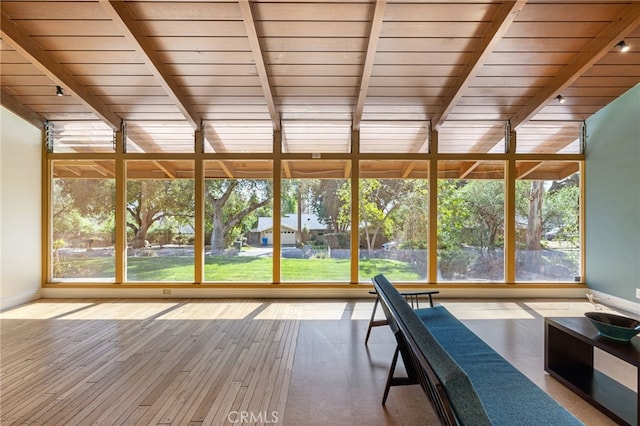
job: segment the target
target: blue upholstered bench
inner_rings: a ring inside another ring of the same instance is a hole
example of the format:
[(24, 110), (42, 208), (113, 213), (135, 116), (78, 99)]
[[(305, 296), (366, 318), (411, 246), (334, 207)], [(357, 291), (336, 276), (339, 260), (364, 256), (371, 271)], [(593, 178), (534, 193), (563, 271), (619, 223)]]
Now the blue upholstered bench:
[[(372, 278), (381, 303), (398, 344), (391, 366), (383, 399), (385, 403), (391, 386), (413, 384), (420, 384), (432, 403), (434, 410), (443, 424), (480, 425), (578, 425), (582, 423), (484, 342), (442, 306), (413, 310), (402, 296), (382, 274)], [(394, 377), (398, 355), (402, 355), (407, 377)]]

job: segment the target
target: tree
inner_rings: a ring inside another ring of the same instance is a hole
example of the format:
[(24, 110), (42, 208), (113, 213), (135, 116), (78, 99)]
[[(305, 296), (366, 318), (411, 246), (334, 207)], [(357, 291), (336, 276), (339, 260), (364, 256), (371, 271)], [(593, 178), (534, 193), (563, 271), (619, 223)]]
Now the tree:
[(417, 179), (411, 181), (413, 190), (409, 191), (394, 215), (392, 235), (395, 240), (399, 241), (399, 247), (401, 248), (414, 250), (427, 248), (428, 220), (428, 184), (426, 180)]
[(525, 266), (526, 270), (538, 272), (541, 270), (541, 253), (540, 253), (543, 228), (543, 210), (544, 188), (544, 182), (539, 180), (532, 180), (530, 184), (530, 189), (527, 198), (529, 201), (528, 205), (526, 241), (526, 253)]
[(413, 181), (404, 179), (362, 179), (360, 182), (360, 217), (362, 224), (368, 251), (375, 249), (376, 241), (380, 234), (387, 236), (391, 235), (393, 228), (393, 224), (390, 219), (395, 210), (402, 205), (404, 199), (413, 189)]
[(131, 244), (133, 248), (140, 248), (145, 246), (149, 228), (163, 219), (169, 217), (194, 217), (194, 181), (189, 179), (150, 179), (148, 180), (129, 180), (127, 186), (127, 204), (126, 208), (128, 213), (127, 227), (133, 232), (133, 238)]
[[(456, 275), (466, 275), (471, 271), (482, 277), (498, 277), (503, 273), (502, 256), (496, 256), (496, 248), (503, 245), (504, 213), (504, 182), (500, 180), (438, 180), (438, 232), (439, 268), (444, 278), (452, 278)], [(477, 256), (473, 256), (472, 248), (477, 252)]]
[(460, 189), (460, 193), (469, 212), (469, 216), (466, 226), (468, 233), (468, 244), (481, 248), (481, 253), (485, 248), (488, 255), (491, 257), (503, 235), (504, 223), (504, 182), (500, 180), (481, 180), (477, 179), (467, 181)]
[(351, 188), (350, 181), (343, 179), (323, 179), (317, 181), (317, 185), (311, 188), (314, 196), (313, 210), (317, 215), (327, 226), (329, 232), (334, 233), (343, 233), (348, 230), (351, 222), (350, 212)]
[(113, 179), (55, 178), (53, 182), (52, 212), (53, 222), (53, 228), (57, 239), (66, 239), (73, 244), (86, 244), (87, 235), (109, 233), (113, 231), (113, 226), (115, 186)]
[(470, 214), (458, 188), (466, 182), (451, 179), (445, 180), (438, 180), (437, 186), (438, 194), (438, 267), (443, 277), (450, 280), (457, 274), (463, 275), (467, 272), (469, 257), (463, 250), (464, 235)]
[[(211, 235), (210, 240), (211, 248), (210, 255), (221, 254), (234, 238), (238, 238), (243, 231), (248, 231), (253, 223), (247, 223), (250, 215), (271, 202), (272, 196), (272, 186), (270, 181), (253, 179), (222, 179), (206, 181), (205, 190), (207, 214), (211, 219)], [(235, 235), (230, 231), (237, 230)]]

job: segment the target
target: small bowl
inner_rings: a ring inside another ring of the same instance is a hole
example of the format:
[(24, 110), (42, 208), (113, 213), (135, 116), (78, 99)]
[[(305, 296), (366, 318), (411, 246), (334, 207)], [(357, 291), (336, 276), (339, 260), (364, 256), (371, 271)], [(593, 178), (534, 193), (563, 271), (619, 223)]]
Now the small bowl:
[(619, 315), (602, 312), (588, 312), (584, 314), (593, 324), (598, 330), (601, 335), (609, 339), (621, 342), (628, 342), (636, 335), (640, 332), (640, 321)]

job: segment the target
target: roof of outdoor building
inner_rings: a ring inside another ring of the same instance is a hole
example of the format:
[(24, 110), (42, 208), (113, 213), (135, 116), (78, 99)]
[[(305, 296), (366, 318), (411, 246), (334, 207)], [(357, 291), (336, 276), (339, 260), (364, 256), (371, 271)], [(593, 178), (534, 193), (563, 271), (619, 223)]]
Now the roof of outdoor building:
[[(321, 222), (317, 215), (311, 214), (301, 214), (302, 229), (311, 231), (322, 230), (327, 230), (327, 225)], [(298, 215), (294, 213), (282, 216), (281, 219), (281, 227), (292, 230), (298, 230)], [(273, 217), (258, 217), (258, 225), (254, 231), (261, 232), (267, 231), (273, 228)]]

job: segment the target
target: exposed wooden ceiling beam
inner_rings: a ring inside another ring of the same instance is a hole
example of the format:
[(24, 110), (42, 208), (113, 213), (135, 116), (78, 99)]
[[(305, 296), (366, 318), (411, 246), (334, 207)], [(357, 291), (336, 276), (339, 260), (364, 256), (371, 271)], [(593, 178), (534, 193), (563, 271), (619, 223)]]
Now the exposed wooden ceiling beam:
[(260, 45), (252, 10), (249, 0), (240, 0), (239, 4), (250, 46), (252, 50), (253, 56), (264, 95), (273, 125), (274, 130), (280, 130), (280, 117), (275, 103), (271, 86), (265, 64), (262, 49)]
[(0, 92), (0, 101), (1, 105), (5, 107), (12, 112), (22, 118), (26, 121), (38, 128), (43, 129), (45, 121), (45, 119), (23, 104), (18, 101), (12, 96), (3, 89)]
[(344, 174), (344, 178), (346, 179), (350, 178), (351, 175), (352, 163), (351, 161), (346, 161), (345, 165)]
[(180, 88), (153, 46), (148, 37), (145, 36), (139, 23), (136, 21), (127, 8), (126, 3), (122, 1), (100, 0), (102, 6), (125, 37), (141, 55), (145, 63), (159, 82), (161, 86), (190, 124), (195, 130), (199, 130), (201, 125), (201, 119), (200, 114), (196, 112), (184, 93)]
[(417, 164), (417, 162), (415, 161), (411, 161), (402, 171), (402, 178), (405, 179), (409, 177), (409, 176), (412, 172)]
[(614, 48), (614, 45), (640, 25), (640, 2), (635, 2), (627, 6), (594, 38), (584, 46), (566, 66), (541, 90), (510, 120), (512, 129), (516, 129), (532, 118), (563, 90), (567, 88), (606, 54)]
[(96, 171), (108, 177), (114, 178), (115, 176), (115, 165), (113, 161), (107, 161), (109, 160), (105, 161), (96, 161), (95, 163), (95, 167)]
[(431, 120), (437, 130), (440, 128), (459, 101), (475, 76), (476, 76), (497, 44), (498, 44), (526, 3), (526, 0), (517, 0), (519, 1), (506, 2), (501, 5), (489, 27), (479, 43), (479, 47), (475, 50), (467, 63), (462, 70), (455, 82), (447, 92), (445, 96), (442, 111), (434, 115)]
[(93, 94), (76, 80), (72, 74), (29, 36), (2, 10), (0, 26), (0, 33), (3, 39), (20, 54), (48, 77), (82, 102), (115, 131), (121, 127), (122, 119), (112, 111)]
[(292, 176), (291, 169), (289, 163), (289, 161), (285, 160), (283, 161), (282, 162), (282, 166), (284, 173), (284, 177), (289, 178), (293, 177)]
[(540, 161), (536, 161), (532, 162), (520, 163), (518, 164), (516, 170), (516, 179), (523, 179), (544, 164)]
[(369, 36), (368, 45), (360, 81), (360, 85), (352, 122), (353, 130), (359, 130), (370, 81), (371, 76), (379, 39), (385, 10), (387, 2), (386, 0), (377, 0), (375, 6)]
[(176, 174), (175, 172), (171, 170), (163, 164), (164, 162), (157, 160), (153, 160), (152, 163), (156, 166), (168, 177), (172, 179), (176, 178)]
[(229, 179), (234, 178), (234, 174), (230, 167), (226, 164), (226, 162), (218, 160), (217, 163), (224, 172)]
[(459, 171), (459, 179), (466, 179), (480, 164), (479, 160), (474, 162), (463, 162), (461, 167)]

